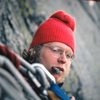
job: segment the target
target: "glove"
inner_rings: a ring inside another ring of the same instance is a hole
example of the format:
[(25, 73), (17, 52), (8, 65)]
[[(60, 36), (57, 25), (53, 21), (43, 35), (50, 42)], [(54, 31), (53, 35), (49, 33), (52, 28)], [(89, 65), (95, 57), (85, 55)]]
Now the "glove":
[(0, 55), (7, 57), (13, 64), (18, 70), (20, 63), (20, 62), (15, 53), (8, 49), (8, 47), (2, 44), (0, 44)]

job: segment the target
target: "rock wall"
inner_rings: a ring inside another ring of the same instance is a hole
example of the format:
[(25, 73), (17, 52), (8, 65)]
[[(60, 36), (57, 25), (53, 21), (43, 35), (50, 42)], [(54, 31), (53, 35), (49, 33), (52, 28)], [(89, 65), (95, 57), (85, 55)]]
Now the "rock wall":
[(13, 49), (16, 53), (21, 54), (21, 53), (23, 49), (28, 47), (28, 43), (29, 45), (31, 38), (32, 40), (32, 36), (34, 32), (38, 26), (42, 21), (45, 17), (42, 15), (37, 15), (36, 12), (37, 2), (34, 0), (29, 0), (31, 1), (25, 0), (1, 0), (0, 3), (0, 42), (6, 45), (11, 49)]
[(26, 49), (32, 38), (32, 36), (40, 23), (51, 14), (55, 11), (61, 9), (59, 10), (64, 10), (74, 16), (77, 22), (76, 25), (77, 25), (76, 32), (75, 31), (77, 45), (76, 46), (76, 55), (75, 59), (72, 64), (72, 70), (68, 78), (66, 78), (66, 83), (65, 81), (64, 88), (68, 91), (70, 91), (76, 96), (77, 100), (99, 100), (100, 98), (100, 94), (99, 96), (100, 90), (100, 63), (100, 42), (100, 33), (99, 35), (100, 27), (100, 2), (94, 2), (94, 3), (87, 0), (0, 0), (0, 43), (2, 43), (6, 45), (11, 49), (15, 51), (16, 53), (21, 54), (21, 53), (25, 47)]

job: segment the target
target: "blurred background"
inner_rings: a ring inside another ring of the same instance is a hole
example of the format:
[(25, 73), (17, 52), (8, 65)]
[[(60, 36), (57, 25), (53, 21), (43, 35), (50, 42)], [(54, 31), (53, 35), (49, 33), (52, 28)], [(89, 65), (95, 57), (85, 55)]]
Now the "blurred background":
[(100, 2), (98, 2), (90, 0), (0, 0), (0, 43), (2, 43), (6, 45), (15, 52), (20, 55), (21, 55), (22, 52), (24, 48), (28, 48), (28, 44), (29, 45), (36, 30), (41, 23), (56, 10), (63, 10), (71, 14), (76, 20), (76, 28), (75, 33), (77, 45), (76, 46), (76, 53), (75, 58), (72, 63), (72, 70), (63, 87), (67, 92), (72, 92), (73, 94), (76, 98), (76, 100), (100, 100)]

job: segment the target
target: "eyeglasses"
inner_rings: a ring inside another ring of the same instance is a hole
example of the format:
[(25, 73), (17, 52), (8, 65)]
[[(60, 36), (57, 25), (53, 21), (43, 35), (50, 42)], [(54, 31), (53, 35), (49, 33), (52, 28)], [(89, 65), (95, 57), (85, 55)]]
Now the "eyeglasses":
[[(59, 57), (64, 54), (64, 51), (61, 47), (57, 46), (53, 46), (43, 45), (46, 47), (50, 49), (52, 53), (54, 53), (55, 56)], [(65, 52), (65, 54), (66, 58), (71, 60), (75, 57), (74, 56), (70, 51), (69, 51)]]

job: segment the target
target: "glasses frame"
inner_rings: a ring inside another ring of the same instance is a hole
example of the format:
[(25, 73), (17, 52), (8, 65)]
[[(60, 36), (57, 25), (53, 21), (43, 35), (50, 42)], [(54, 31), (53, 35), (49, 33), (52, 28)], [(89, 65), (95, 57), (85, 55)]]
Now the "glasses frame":
[[(60, 57), (61, 55), (65, 54), (66, 58), (70, 60), (73, 60), (75, 56), (74, 55), (73, 53), (72, 55), (70, 51), (64, 51), (62, 47), (51, 45), (42, 45), (45, 47), (49, 48), (49, 50), (53, 53), (57, 55), (57, 57)], [(66, 53), (64, 53), (64, 52), (65, 52)]]

